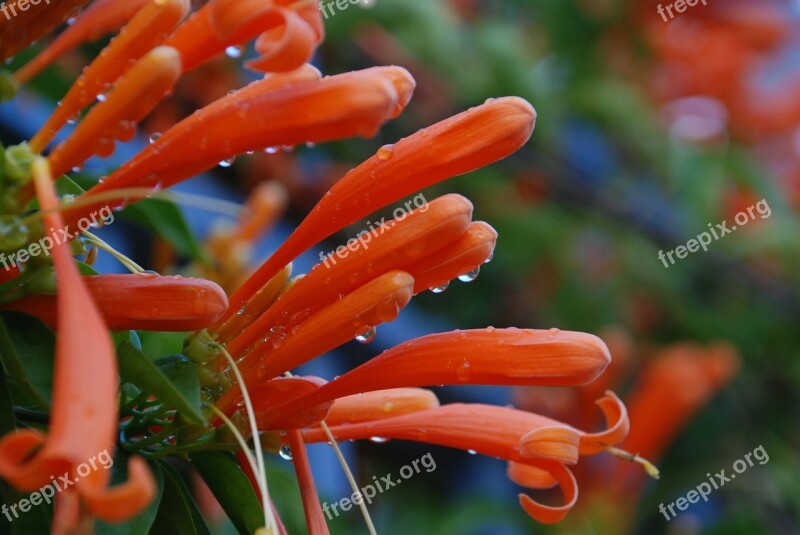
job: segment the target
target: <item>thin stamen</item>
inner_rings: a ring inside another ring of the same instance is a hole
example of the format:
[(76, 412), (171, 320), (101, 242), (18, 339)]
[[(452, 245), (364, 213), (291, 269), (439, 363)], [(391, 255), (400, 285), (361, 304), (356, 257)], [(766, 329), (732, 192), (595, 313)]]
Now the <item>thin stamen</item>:
[(245, 408), (251, 430), (255, 450), (256, 460), (259, 470), (254, 472), (260, 484), (260, 488), (265, 519), (265, 526), (267, 531), (273, 533), (277, 533), (277, 524), (271, 507), (269, 507), (270, 501), (266, 477), (266, 469), (255, 416), (255, 412), (243, 377), (235, 361), (224, 346), (218, 344), (217, 347), (222, 351), (230, 366), (240, 387), (241, 393), (245, 404)]
[(638, 453), (634, 454), (624, 450), (612, 446), (604, 445), (607, 451), (619, 459), (629, 462), (633, 462), (642, 465), (649, 476), (655, 479), (660, 479), (660, 473), (657, 467), (645, 458), (641, 457)]

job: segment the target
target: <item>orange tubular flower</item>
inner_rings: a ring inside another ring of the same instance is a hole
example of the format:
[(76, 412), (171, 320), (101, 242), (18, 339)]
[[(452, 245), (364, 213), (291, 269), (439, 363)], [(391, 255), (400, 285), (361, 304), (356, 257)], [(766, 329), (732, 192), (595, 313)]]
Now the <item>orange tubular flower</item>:
[[(129, 71), (131, 63), (141, 58), (162, 41), (186, 14), (189, 8), (189, 0), (164, 0), (159, 2), (151, 1), (146, 3), (136, 15), (84, 71), (42, 128), (31, 140), (30, 145), (36, 152), (41, 152), (64, 124), (97, 98), (108, 87), (123, 74)], [(180, 59), (176, 57), (175, 61), (179, 67), (175, 75), (176, 80), (180, 70)], [(164, 94), (153, 95), (159, 100)], [(156, 93), (156, 88), (149, 88)]]
[[(5, 435), (0, 442), (0, 475), (18, 488), (32, 491), (50, 482), (51, 476), (68, 473), (75, 484), (66, 490), (66, 494), (77, 493), (91, 514), (105, 520), (115, 522), (134, 516), (150, 503), (155, 493), (155, 483), (143, 459), (132, 457), (128, 469), (128, 482), (108, 490), (110, 471), (94, 470), (84, 477), (76, 477), (76, 467), (103, 452), (113, 451), (117, 432), (117, 371), (113, 346), (99, 311), (78, 272), (67, 244), (56, 244), (51, 252), (58, 280), (57, 315), (60, 328), (57, 340), (51, 421), (47, 438), (39, 431), (28, 429)], [(47, 164), (39, 159), (34, 165), (34, 181), (46, 224), (58, 228), (63, 228), (63, 220), (55, 209), (58, 205)]]
[[(258, 81), (217, 101), (177, 124), (101, 183), (89, 190), (87, 196), (126, 187), (166, 187), (212, 167), (233, 156), (264, 147), (328, 141), (350, 137), (374, 135), (381, 124), (398, 114), (410, 99), (414, 86), (413, 79), (403, 68), (390, 67), (369, 69), (295, 84), (275, 90), (273, 78)], [(65, 218), (67, 222), (82, 216), (69, 209)], [(79, 213), (89, 213), (97, 207), (83, 207)]]
[[(301, 411), (327, 401), (363, 392), (410, 386), (427, 386), (452, 384), (515, 385), (535, 385), (562, 386), (586, 383), (598, 376), (610, 362), (610, 357), (604, 344), (598, 337), (584, 333), (489, 328), (484, 330), (457, 331), (426, 336), (398, 345), (303, 397), (286, 399), (283, 403), (273, 406), (263, 418), (294, 411)], [(274, 356), (264, 364), (270, 372), (275, 371), (269, 367)]]
[(157, 47), (142, 58), (119, 79), (104, 101), (97, 104), (81, 122), (69, 138), (55, 148), (48, 158), (55, 177), (82, 163), (94, 154), (106, 157), (113, 153), (115, 146), (114, 139), (130, 140), (135, 133), (135, 126), (171, 89), (181, 73), (180, 57), (176, 51), (169, 47)]
[(535, 112), (529, 103), (515, 96), (493, 100), (416, 133), (380, 150), (371, 158), (351, 171), (335, 184), (287, 240), (231, 298), (231, 306), (226, 316), (233, 315), (244, 306), (249, 298), (281, 269), (306, 249), (337, 231), (380, 208), (414, 192), (451, 177), (466, 173), (504, 158), (518, 149), (530, 138), (535, 122)]
[(148, 0), (127, 0), (123, 2), (116, 0), (95, 0), (77, 18), (74, 23), (57, 36), (52, 42), (33, 59), (15, 73), (15, 77), (20, 84), (24, 84), (36, 76), (49, 65), (68, 52), (87, 42), (94, 41), (113, 31), (117, 30), (127, 23)]
[[(624, 406), (610, 391), (601, 401), (601, 406), (608, 417), (609, 429), (598, 433), (586, 433), (556, 421), (539, 415), (507, 408), (476, 404), (453, 404), (412, 413), (360, 423), (332, 426), (331, 431), (337, 440), (367, 439), (374, 437), (409, 440), (474, 451), (485, 455), (534, 467), (551, 475), (562, 487), (567, 503), (561, 507), (544, 506), (523, 495), (519, 496), (522, 506), (534, 518), (547, 524), (560, 521), (574, 504), (577, 497), (577, 484), (564, 464), (576, 464), (579, 454), (594, 454), (623, 439), (629, 428)], [(327, 435), (319, 427), (303, 430), (303, 439), (308, 443), (328, 441)]]
[[(732, 379), (739, 367), (738, 353), (731, 345), (720, 343), (707, 348), (688, 344), (681, 344), (668, 348), (647, 365), (629, 397), (630, 415), (634, 430), (623, 445), (630, 451), (635, 451), (650, 459), (660, 459), (677, 434), (697, 411), (706, 404), (715, 393)], [(620, 494), (636, 492), (643, 483), (641, 473), (622, 466), (615, 480)]]
[[(112, 275), (87, 276), (81, 279), (86, 286), (109, 329), (114, 330), (187, 331), (203, 329), (218, 319), (227, 307), (227, 298), (223, 290), (216, 284), (207, 280), (148, 274)], [(57, 328), (56, 296), (44, 295), (34, 295), (3, 305), (0, 309), (24, 312), (37, 317), (53, 328)]]

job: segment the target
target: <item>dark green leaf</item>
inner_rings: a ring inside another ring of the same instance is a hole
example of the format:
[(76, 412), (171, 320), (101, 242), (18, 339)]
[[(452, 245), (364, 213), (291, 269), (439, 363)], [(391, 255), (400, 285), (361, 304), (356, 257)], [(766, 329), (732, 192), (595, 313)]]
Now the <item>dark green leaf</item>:
[(0, 319), (0, 356), (8, 375), (27, 397), (45, 409), (50, 407), (54, 355), (55, 351), (55, 335), (38, 319), (25, 315), (16, 313), (4, 313)]
[(250, 482), (238, 464), (230, 454), (219, 452), (208, 451), (191, 454), (190, 459), (219, 502), (234, 525), (241, 534), (248, 535), (253, 533), (264, 525), (263, 510)]
[(204, 424), (205, 420), (201, 410), (200, 387), (193, 363), (186, 357), (179, 355), (159, 359), (158, 364), (151, 362), (145, 354), (140, 351), (129, 342), (124, 341), (119, 345), (118, 352), (120, 375), (123, 382), (128, 382), (153, 395), (160, 401), (178, 410), (185, 420), (193, 423)]
[(155, 521), (150, 531), (150, 535), (210, 535), (210, 531), (190, 493), (178, 472), (168, 463), (164, 461), (158, 461), (164, 475), (164, 486), (161, 501)]
[(148, 230), (159, 236), (171, 244), (180, 254), (199, 261), (208, 262), (208, 258), (189, 227), (178, 207), (172, 202), (163, 200), (145, 199), (129, 206), (119, 214), (121, 218), (143, 226)]

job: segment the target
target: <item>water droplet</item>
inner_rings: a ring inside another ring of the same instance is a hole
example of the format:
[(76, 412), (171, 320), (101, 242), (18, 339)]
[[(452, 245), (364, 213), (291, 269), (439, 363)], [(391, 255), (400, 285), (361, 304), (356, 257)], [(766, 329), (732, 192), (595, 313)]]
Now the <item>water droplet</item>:
[(312, 142), (307, 142), (305, 145), (307, 148), (312, 149), (316, 147), (316, 144)]
[(459, 276), (458, 279), (459, 281), (467, 283), (476, 280), (480, 272), (480, 267), (478, 267), (473, 270)]
[(101, 93), (96, 96), (97, 101), (101, 103), (106, 101), (107, 99), (106, 95), (103, 93)]
[(388, 442), (390, 440), (387, 438), (375, 436), (368, 439), (372, 442), (380, 444)]
[(71, 118), (67, 120), (67, 124), (72, 125), (73, 125), (80, 121), (81, 115), (79, 111), (76, 115)]
[(288, 445), (285, 445), (280, 448), (279, 453), (280, 457), (284, 459), (285, 460), (289, 461), (293, 460), (291, 449)]
[(235, 157), (230, 157), (230, 158), (223, 160), (219, 162), (219, 166), (224, 168), (228, 168), (232, 166), (235, 160)]
[(493, 258), (493, 254), (494, 253), (490, 254), (488, 258), (484, 261), (484, 264), (487, 264), (491, 262)]
[(278, 147), (268, 147), (264, 149), (265, 154), (270, 154), (270, 155), (278, 153), (280, 150), (280, 148)]
[(560, 329), (558, 328), (553, 328), (549, 329), (549, 332), (553, 334), (557, 334), (560, 333)]
[(477, 453), (477, 451), (472, 449), (468, 449), (470, 450), (467, 450), (467, 453), (471, 455), (476, 455)]
[(389, 413), (394, 409), (394, 403), (390, 401), (388, 401), (384, 403), (383, 408), (383, 412), (388, 414)]
[(370, 328), (369, 330), (363, 333), (356, 336), (355, 340), (360, 343), (369, 343), (374, 340), (376, 335), (376, 331), (374, 328)]
[(149, 136), (149, 142), (152, 144), (156, 142), (162, 135), (161, 133), (157, 132), (155, 132)]
[(384, 161), (388, 161), (393, 157), (394, 153), (393, 145), (385, 145), (380, 148), (377, 152), (377, 156), (380, 160)]
[(294, 145), (284, 145), (280, 148), (284, 152), (290, 153), (294, 151), (295, 147)]
[(439, 294), (444, 292), (448, 288), (450, 283), (448, 282), (447, 282), (442, 285), (437, 287), (431, 288), (430, 289), (431, 292), (435, 294)]
[(468, 360), (464, 359), (460, 366), (456, 370), (456, 376), (459, 381), (465, 382), (469, 380), (472, 372), (470, 364)]
[(244, 314), (246, 310), (246, 306), (244, 306), (237, 311), (237, 315), (241, 315), (240, 316)]
[(486, 331), (489, 333), (494, 333), (496, 330), (496, 328), (492, 326), (490, 326), (486, 328)]
[(225, 49), (225, 54), (229, 57), (234, 59), (238, 58), (242, 56), (243, 51), (242, 47), (238, 46), (230, 46)]

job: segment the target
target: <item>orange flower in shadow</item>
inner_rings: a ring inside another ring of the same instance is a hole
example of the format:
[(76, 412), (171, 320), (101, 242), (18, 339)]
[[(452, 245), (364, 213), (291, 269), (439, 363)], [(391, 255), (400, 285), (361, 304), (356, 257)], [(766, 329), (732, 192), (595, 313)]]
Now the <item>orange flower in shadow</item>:
[[(18, 488), (31, 491), (50, 483), (52, 478), (68, 473), (74, 485), (66, 489), (66, 493), (77, 493), (86, 509), (94, 516), (112, 522), (123, 520), (136, 514), (149, 504), (155, 493), (155, 483), (144, 460), (132, 456), (128, 469), (128, 481), (113, 488), (108, 488), (110, 473), (105, 470), (93, 470), (87, 475), (77, 475), (76, 467), (114, 449), (117, 426), (116, 360), (112, 343), (100, 313), (76, 268), (68, 244), (58, 243), (51, 252), (58, 282), (57, 317), (60, 330), (57, 336), (51, 421), (47, 436), (36, 430), (28, 429), (5, 435), (0, 441), (0, 475)], [(47, 164), (40, 160), (34, 166), (34, 181), (42, 210), (53, 210), (58, 204)], [(63, 222), (57, 210), (43, 215), (48, 226), (63, 228)], [(67, 502), (77, 506), (76, 499), (66, 498)]]

